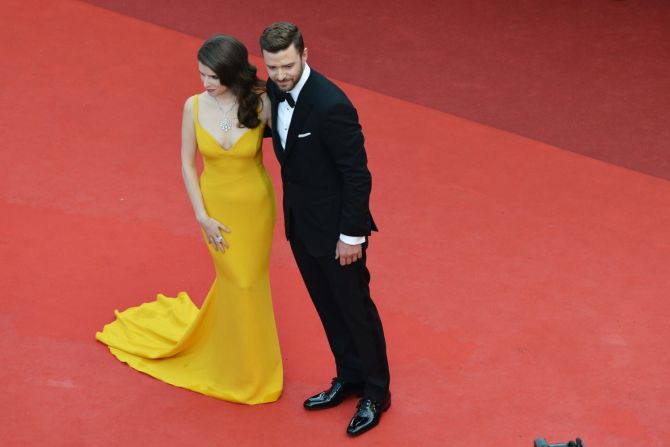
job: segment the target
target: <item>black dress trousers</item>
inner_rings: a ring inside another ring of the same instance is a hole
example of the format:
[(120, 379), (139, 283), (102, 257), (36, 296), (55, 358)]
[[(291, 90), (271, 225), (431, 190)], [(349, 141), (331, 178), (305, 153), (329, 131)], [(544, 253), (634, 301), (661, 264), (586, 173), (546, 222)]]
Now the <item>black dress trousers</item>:
[(366, 265), (366, 251), (364, 247), (362, 258), (352, 264), (343, 266), (335, 259), (334, 246), (332, 256), (317, 257), (310, 255), (298, 238), (292, 237), (290, 243), (295, 259), (311, 298), (324, 327), (328, 341), (335, 358), (338, 379), (346, 383), (364, 383), (364, 397), (380, 400), (386, 396), (389, 388), (389, 370), (386, 353), (386, 347), (382, 324), (376, 307), (370, 296), (370, 275)]

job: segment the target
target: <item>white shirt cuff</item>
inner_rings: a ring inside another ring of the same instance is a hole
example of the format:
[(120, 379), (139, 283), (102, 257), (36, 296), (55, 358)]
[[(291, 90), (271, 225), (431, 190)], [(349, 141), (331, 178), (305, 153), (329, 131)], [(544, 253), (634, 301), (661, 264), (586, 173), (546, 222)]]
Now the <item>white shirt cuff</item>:
[(343, 242), (349, 245), (356, 245), (363, 244), (366, 240), (365, 236), (349, 236), (342, 234), (340, 234), (339, 239)]

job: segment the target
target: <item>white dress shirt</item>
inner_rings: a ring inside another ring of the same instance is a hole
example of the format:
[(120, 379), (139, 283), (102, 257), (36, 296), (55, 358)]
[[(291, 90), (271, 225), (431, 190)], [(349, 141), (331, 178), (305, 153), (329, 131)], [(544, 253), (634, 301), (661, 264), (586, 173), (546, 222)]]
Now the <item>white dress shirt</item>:
[[(289, 105), (287, 101), (283, 101), (278, 104), (277, 117), (277, 130), (282, 147), (285, 148), (287, 136), (294, 110), (294, 108)], [(288, 92), (297, 104), (299, 95), (309, 76), (311, 71), (310, 67), (305, 63), (305, 67), (299, 80), (293, 89)], [(340, 234), (339, 239), (346, 244), (355, 245), (361, 244), (365, 242), (365, 236), (351, 236)]]

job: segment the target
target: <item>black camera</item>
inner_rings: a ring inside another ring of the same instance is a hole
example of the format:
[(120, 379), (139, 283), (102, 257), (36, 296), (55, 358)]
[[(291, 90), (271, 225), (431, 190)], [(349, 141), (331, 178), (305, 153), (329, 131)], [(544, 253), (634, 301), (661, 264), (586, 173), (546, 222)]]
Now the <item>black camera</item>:
[(584, 447), (582, 441), (579, 437), (574, 441), (570, 441), (566, 443), (552, 444), (548, 444), (546, 440), (542, 438), (534, 440), (534, 447)]

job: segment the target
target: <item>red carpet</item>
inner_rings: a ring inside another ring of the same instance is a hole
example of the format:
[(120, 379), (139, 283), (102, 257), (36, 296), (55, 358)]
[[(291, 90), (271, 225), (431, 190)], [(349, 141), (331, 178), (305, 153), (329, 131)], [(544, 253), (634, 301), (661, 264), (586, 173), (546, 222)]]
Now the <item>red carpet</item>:
[[(378, 428), (353, 442), (343, 433), (355, 402), (324, 412), (306, 415), (300, 406), (303, 397), (324, 385), (333, 373), (327, 345), (278, 226), (272, 262), (273, 293), (286, 371), (285, 395), (276, 404), (252, 407), (231, 404), (163, 384), (118, 363), (93, 336), (113, 316), (112, 311), (152, 299), (156, 293), (186, 290), (194, 297), (203, 296), (214, 275), (180, 180), (178, 156), (180, 112), (184, 99), (200, 88), (194, 58), (200, 39), (73, 0), (50, 2), (7, 0), (0, 11), (4, 65), (0, 66), (3, 147), (0, 153), (0, 256), (2, 260), (0, 438), (3, 446), (245, 446), (426, 445), (483, 445), (530, 446), (537, 436), (561, 442), (580, 434), (589, 446), (662, 446), (668, 438), (670, 357), (667, 352), (670, 273), (670, 183), (379, 93), (342, 83), (362, 117), (374, 182), (372, 204), (381, 232), (373, 238), (370, 251), (373, 292), (387, 331), (395, 403)], [(276, 161), (268, 150), (265, 160), (278, 186)]]
[(278, 4), (271, 0), (255, 0), (252, 7), (239, 7), (233, 2), (202, 0), (196, 3), (177, 0), (137, 0), (131, 1), (87, 0), (92, 3), (202, 38), (222, 32), (240, 36), (254, 54), (259, 54), (258, 35), (264, 26), (274, 21), (291, 19), (301, 26), (312, 49), (311, 62), (336, 79), (416, 103), (618, 165), (670, 180), (670, 109), (667, 105), (670, 88), (670, 5), (667, 0), (624, 1), (618, 0), (564, 0), (557, 2), (519, 0), (498, 1), (488, 0), (403, 2), (384, 0), (321, 2), (316, 8), (312, 1), (294, 0)]

